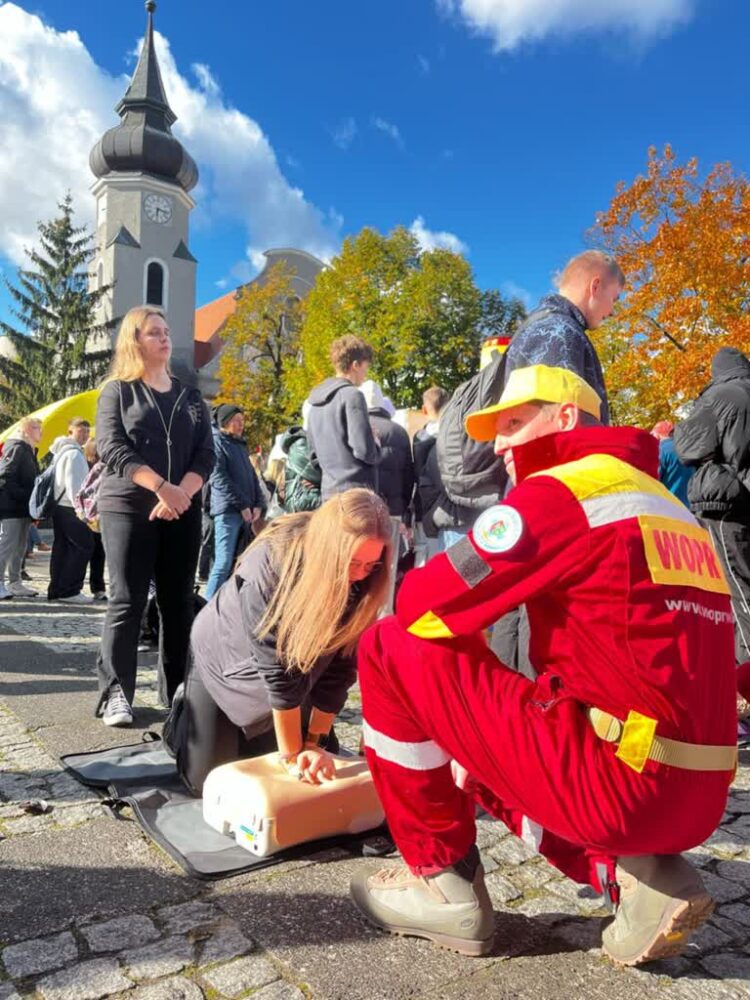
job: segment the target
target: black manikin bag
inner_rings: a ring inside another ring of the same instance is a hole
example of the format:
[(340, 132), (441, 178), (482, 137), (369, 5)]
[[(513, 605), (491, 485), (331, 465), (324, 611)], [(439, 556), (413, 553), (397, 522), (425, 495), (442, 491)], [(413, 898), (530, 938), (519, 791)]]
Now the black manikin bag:
[(317, 852), (339, 846), (357, 856), (380, 856), (394, 849), (385, 829), (305, 843), (261, 859), (238, 845), (232, 836), (220, 834), (203, 821), (202, 800), (189, 794), (179, 778), (175, 762), (156, 733), (144, 733), (144, 742), (80, 754), (65, 755), (60, 761), (72, 776), (101, 795), (103, 805), (115, 819), (126, 820), (121, 811), (128, 806), (144, 832), (157, 844), (188, 874), (203, 880), (219, 879), (266, 867), (295, 858), (314, 857)]

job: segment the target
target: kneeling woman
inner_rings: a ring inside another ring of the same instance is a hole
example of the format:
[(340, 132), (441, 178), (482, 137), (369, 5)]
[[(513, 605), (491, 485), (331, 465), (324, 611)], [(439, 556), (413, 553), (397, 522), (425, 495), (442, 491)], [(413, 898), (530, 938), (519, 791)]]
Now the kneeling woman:
[(356, 678), (356, 645), (363, 631), (376, 619), (387, 597), (390, 525), (387, 507), (372, 491), (354, 488), (330, 499), (314, 512), (286, 515), (274, 521), (244, 554), (234, 572), (194, 621), (191, 637), (192, 664), (186, 681), (184, 709), (171, 738), (181, 776), (193, 794), (200, 795), (207, 773), (220, 764), (279, 750), (281, 766), (297, 769), (304, 779), (314, 784), (333, 776), (333, 765), (326, 747), (332, 724)]

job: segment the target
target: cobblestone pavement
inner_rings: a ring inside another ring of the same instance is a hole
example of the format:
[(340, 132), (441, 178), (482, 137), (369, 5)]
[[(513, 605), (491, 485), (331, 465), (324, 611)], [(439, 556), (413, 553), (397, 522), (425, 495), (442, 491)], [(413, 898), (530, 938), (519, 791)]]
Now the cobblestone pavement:
[[(339, 849), (218, 883), (200, 883), (185, 876), (130, 823), (117, 823), (106, 817), (99, 800), (63, 772), (57, 757), (60, 732), (79, 725), (77, 750), (87, 749), (88, 732), (102, 734), (88, 719), (93, 695), (93, 653), (104, 612), (98, 607), (72, 608), (39, 600), (4, 602), (0, 607), (0, 879), (6, 870), (5, 888), (0, 890), (0, 1000), (89, 1000), (125, 996), (138, 1000), (218, 1000), (252, 996), (256, 1000), (399, 1000), (403, 998), (643, 998), (657, 996), (675, 1000), (737, 1000), (750, 997), (750, 759), (744, 753), (725, 816), (714, 836), (690, 854), (718, 903), (716, 913), (696, 936), (685, 956), (638, 970), (616, 970), (602, 957), (598, 946), (604, 912), (592, 891), (565, 879), (499, 823), (484, 817), (478, 821), (478, 840), (499, 925), (494, 955), (474, 961), (440, 951), (425, 942), (382, 936), (366, 928), (345, 897), (350, 875), (364, 862)], [(344, 744), (355, 748), (359, 740), (359, 698), (354, 691), (337, 727)], [(140, 671), (137, 704), (152, 722), (157, 717), (154, 669)], [(34, 575), (42, 577), (47, 561), (34, 563)], [(60, 692), (49, 682), (53, 679), (72, 686)], [(119, 732), (113, 742), (128, 742), (127, 733)]]

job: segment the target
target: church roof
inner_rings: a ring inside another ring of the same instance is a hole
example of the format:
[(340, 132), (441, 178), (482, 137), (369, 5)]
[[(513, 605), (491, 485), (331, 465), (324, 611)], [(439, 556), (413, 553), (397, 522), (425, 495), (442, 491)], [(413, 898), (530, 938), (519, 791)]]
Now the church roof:
[(156, 8), (156, 0), (146, 0), (147, 30), (137, 67), (126, 93), (115, 109), (122, 119), (118, 125), (107, 131), (93, 148), (90, 155), (90, 167), (95, 176), (102, 177), (112, 173), (144, 172), (178, 184), (186, 191), (192, 190), (198, 179), (197, 165), (170, 130), (177, 117), (169, 105), (162, 80), (154, 45), (153, 13)]

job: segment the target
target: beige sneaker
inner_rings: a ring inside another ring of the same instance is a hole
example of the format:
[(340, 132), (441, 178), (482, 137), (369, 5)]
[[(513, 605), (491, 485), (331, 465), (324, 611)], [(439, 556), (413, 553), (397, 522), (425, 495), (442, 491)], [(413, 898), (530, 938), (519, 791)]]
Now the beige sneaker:
[(696, 869), (680, 855), (646, 855), (619, 859), (616, 869), (621, 898), (614, 919), (605, 929), (602, 938), (603, 951), (617, 964), (631, 966), (680, 954), (686, 946), (691, 934), (713, 913), (714, 903)]
[(486, 955), (492, 948), (494, 936), (494, 914), (484, 881), (483, 867), (479, 864), (472, 883), (461, 877), (450, 867), (428, 877), (415, 876), (406, 866), (384, 868), (370, 875), (363, 871), (351, 881), (350, 891), (353, 901), (370, 922), (379, 928), (390, 933), (426, 938), (443, 947), (471, 956)]

